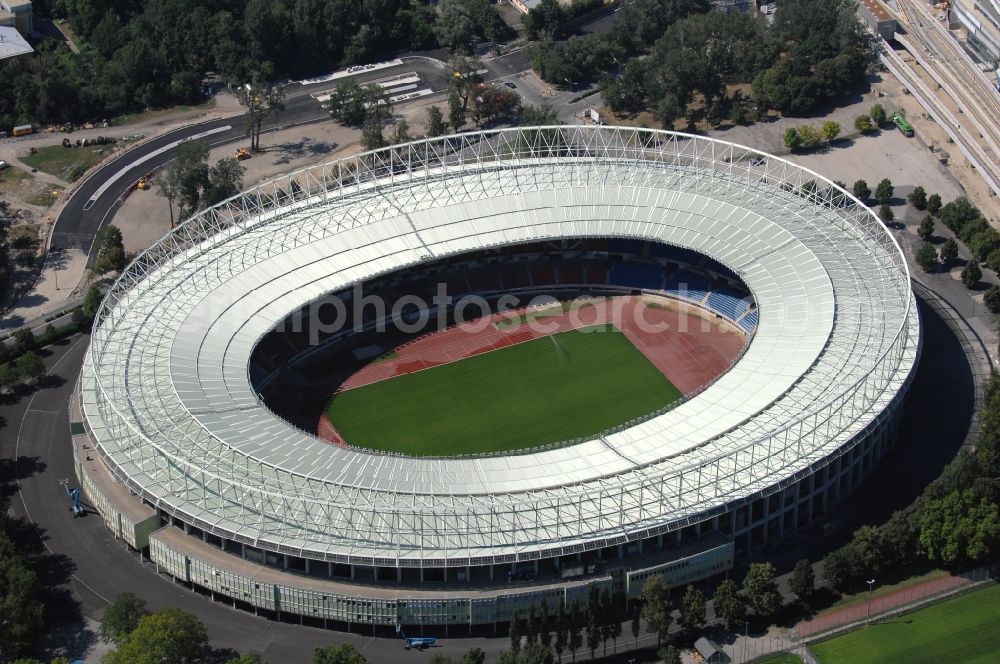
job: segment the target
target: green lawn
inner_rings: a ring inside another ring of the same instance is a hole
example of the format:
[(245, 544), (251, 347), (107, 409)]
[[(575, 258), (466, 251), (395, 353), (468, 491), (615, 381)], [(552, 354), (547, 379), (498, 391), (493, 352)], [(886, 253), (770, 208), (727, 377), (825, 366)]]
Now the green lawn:
[(779, 655), (773, 656), (763, 660), (757, 660), (752, 664), (803, 664), (802, 659), (796, 655), (791, 653), (784, 653)]
[(884, 623), (877, 623), (809, 647), (823, 664), (878, 664), (888, 662), (912, 664), (951, 662), (966, 664), (983, 664), (1000, 661), (1000, 586), (993, 585), (915, 612), (896, 617)]
[(99, 163), (112, 153), (112, 146), (97, 146), (65, 148), (61, 144), (37, 148), (36, 153), (19, 158), (22, 162), (41, 171), (54, 175), (69, 182), (73, 182), (80, 178), (89, 168)]
[(537, 446), (595, 434), (658, 409), (681, 397), (680, 393), (617, 329), (601, 326), (561, 333), (340, 393), (333, 398), (325, 413), (340, 433), (353, 445), (421, 456), (497, 452)]

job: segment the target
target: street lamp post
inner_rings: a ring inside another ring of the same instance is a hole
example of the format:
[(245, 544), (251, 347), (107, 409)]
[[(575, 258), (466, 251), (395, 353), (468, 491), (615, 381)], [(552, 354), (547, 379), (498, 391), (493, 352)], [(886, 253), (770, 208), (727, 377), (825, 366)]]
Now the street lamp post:
[(873, 586), (875, 582), (875, 578), (867, 581), (868, 587), (868, 597), (866, 619), (866, 624), (870, 623), (870, 619), (871, 599)]

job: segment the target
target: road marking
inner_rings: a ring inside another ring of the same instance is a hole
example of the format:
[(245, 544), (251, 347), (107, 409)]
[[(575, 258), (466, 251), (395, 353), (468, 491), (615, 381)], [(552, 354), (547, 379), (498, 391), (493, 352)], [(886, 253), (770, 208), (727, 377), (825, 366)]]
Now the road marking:
[(82, 208), (84, 211), (89, 210), (106, 191), (130, 170), (136, 166), (177, 147), (181, 143), (190, 140), (195, 140), (232, 129), (232, 125), (226, 125), (221, 127), (216, 128), (199, 133), (171, 143), (156, 150), (130, 163), (113, 176), (105, 181), (101, 186)]
[(374, 64), (351, 67), (325, 75), (309, 79), (304, 79), (297, 82), (301, 85), (306, 86), (327, 82), (348, 76), (355, 75), (386, 68), (402, 65), (403, 61), (399, 59)]

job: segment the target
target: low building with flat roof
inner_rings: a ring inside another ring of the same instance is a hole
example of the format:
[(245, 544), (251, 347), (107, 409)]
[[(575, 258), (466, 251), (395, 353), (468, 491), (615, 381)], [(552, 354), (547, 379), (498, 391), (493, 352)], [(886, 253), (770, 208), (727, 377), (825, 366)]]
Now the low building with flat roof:
[(877, 0), (860, 0), (860, 4), (859, 9), (861, 17), (870, 30), (876, 34), (887, 40), (893, 39), (897, 28), (897, 21), (886, 10), (882, 3)]
[(0, 60), (4, 60), (30, 54), (34, 52), (32, 48), (16, 28), (0, 26)]
[(32, 0), (0, 0), (0, 25), (9, 25), (15, 27), (25, 38), (29, 38), (34, 34)]

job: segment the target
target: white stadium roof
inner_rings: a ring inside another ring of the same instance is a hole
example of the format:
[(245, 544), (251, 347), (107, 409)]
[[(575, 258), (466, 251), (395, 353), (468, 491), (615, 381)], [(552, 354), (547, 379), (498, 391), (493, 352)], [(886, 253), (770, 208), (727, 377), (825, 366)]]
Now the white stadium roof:
[[(676, 527), (799, 478), (835, 455), (880, 414), (903, 387), (915, 363), (920, 329), (904, 260), (892, 237), (870, 211), (814, 173), (748, 148), (688, 135), (617, 128), (565, 127), (476, 133), (417, 142), (308, 169), (253, 189), (186, 222), (139, 258), (120, 278), (100, 311), (82, 379), (84, 413), (94, 440), (115, 473), (146, 500), (202, 528), (265, 548), (338, 561), (395, 565), (465, 565), (529, 558), (626, 541)], [(699, 251), (732, 268), (751, 289), (760, 311), (759, 329), (735, 367), (690, 401), (629, 428), (578, 444), (513, 455), (463, 458), (413, 458), (334, 446), (281, 420), (261, 404), (248, 379), (249, 357), (257, 341), (291, 312), (326, 293), (405, 266), (491, 246), (579, 236), (642, 237)]]

